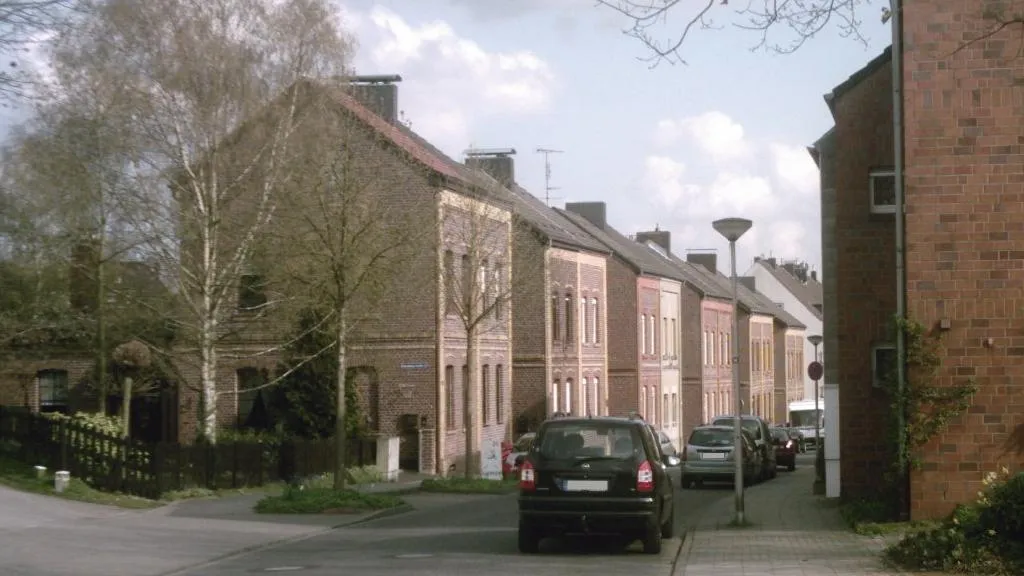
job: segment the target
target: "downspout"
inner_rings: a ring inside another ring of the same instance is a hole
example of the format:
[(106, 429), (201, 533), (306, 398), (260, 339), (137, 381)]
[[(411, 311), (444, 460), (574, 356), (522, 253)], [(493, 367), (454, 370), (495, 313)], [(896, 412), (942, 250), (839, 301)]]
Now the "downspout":
[[(896, 208), (895, 223), (896, 271), (896, 316), (901, 320), (906, 318), (905, 233), (904, 184), (904, 155), (903, 114), (904, 110), (903, 91), (902, 0), (891, 0), (892, 28), (892, 60), (894, 155), (895, 202)], [(906, 385), (906, 354), (905, 333), (901, 325), (897, 329), (896, 347), (897, 357), (897, 392), (900, 399), (897, 414), (897, 423), (899, 432), (898, 461), (900, 476), (904, 478), (906, 471), (907, 449), (905, 434), (906, 408), (903, 398)], [(908, 497), (909, 485), (903, 485), (901, 492)], [(899, 512), (905, 513), (905, 508)]]

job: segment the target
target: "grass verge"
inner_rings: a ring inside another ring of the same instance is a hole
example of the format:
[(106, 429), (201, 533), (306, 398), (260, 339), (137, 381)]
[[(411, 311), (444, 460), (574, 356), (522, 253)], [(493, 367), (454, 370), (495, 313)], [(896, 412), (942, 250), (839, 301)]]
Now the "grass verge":
[(405, 504), (404, 500), (396, 495), (364, 493), (350, 490), (338, 491), (328, 488), (298, 488), (288, 487), (279, 495), (266, 496), (255, 504), (255, 512), (265, 514), (354, 514), (396, 508)]
[(124, 494), (102, 492), (91, 487), (79, 479), (72, 477), (69, 485), (65, 491), (59, 493), (54, 490), (53, 471), (47, 470), (42, 478), (37, 477), (34, 467), (14, 459), (6, 455), (0, 454), (0, 484), (22, 491), (57, 497), (69, 500), (113, 506), (129, 509), (147, 509), (161, 506), (161, 502)]
[(480, 478), (447, 477), (445, 478), (430, 478), (423, 481), (420, 489), (424, 492), (443, 493), (479, 494), (503, 494), (512, 492), (518, 487), (515, 479), (495, 480)]

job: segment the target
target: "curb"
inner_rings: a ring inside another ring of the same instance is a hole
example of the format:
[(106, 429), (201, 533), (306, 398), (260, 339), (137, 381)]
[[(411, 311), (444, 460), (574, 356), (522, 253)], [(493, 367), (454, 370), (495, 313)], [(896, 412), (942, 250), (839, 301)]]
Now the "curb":
[(214, 566), (228, 560), (238, 558), (257, 551), (267, 550), (311, 539), (342, 528), (366, 523), (388, 517), (410, 512), (415, 510), (412, 506), (405, 504), (394, 508), (377, 511), (366, 516), (349, 522), (344, 522), (295, 536), (269, 541), (236, 549), (195, 564), (160, 573), (155, 576), (182, 576), (193, 571)]
[[(683, 542), (678, 552), (671, 565), (672, 567), (672, 575), (675, 576), (677, 575), (682, 576), (685, 574), (685, 567), (689, 558), (693, 545), (693, 539), (692, 534), (697, 530), (691, 529), (684, 532), (682, 536)], [(679, 573), (680, 560), (683, 560), (682, 564), (684, 571)]]

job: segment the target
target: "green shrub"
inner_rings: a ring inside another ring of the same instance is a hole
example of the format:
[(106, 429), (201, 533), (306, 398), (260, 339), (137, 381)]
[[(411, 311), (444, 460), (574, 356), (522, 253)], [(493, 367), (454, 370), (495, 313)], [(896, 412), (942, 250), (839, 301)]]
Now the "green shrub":
[(1012, 574), (1001, 559), (993, 543), (986, 538), (968, 538), (964, 531), (953, 525), (945, 525), (928, 530), (908, 533), (897, 543), (886, 549), (885, 555), (887, 559), (904, 569), (919, 570), (934, 570), (968, 574), (1008, 576)]
[[(71, 415), (56, 413), (46, 413), (42, 415), (51, 421), (64, 423), (67, 427), (64, 439), (60, 438), (60, 427), (53, 426), (51, 440), (56, 443), (67, 441), (68, 451), (80, 465), (79, 470), (92, 472), (83, 476), (83, 480), (92, 484), (97, 482), (99, 478), (109, 476), (120, 462), (125, 461), (130, 468), (145, 470), (150, 461), (150, 453), (144, 448), (132, 444), (125, 454), (124, 445), (120, 440), (123, 428), (121, 417), (99, 413), (78, 412)], [(88, 432), (95, 432), (107, 438), (101, 442), (96, 442), (96, 436)]]
[(371, 494), (348, 490), (338, 491), (327, 488), (311, 488), (288, 486), (280, 496), (268, 496), (260, 500), (255, 507), (256, 513), (272, 514), (309, 514), (324, 513), (349, 514), (396, 508), (403, 505), (404, 501), (399, 496), (388, 494)]
[(1002, 538), (1010, 541), (1019, 542), (1024, 541), (1024, 472), (1021, 472), (989, 487), (986, 497), (987, 504), (980, 512), (980, 522), (987, 529), (991, 529)]
[(431, 478), (422, 481), (421, 490), (425, 492), (480, 494), (495, 494), (512, 492), (517, 486), (516, 480), (493, 480), (482, 478), (466, 478), (458, 476)]

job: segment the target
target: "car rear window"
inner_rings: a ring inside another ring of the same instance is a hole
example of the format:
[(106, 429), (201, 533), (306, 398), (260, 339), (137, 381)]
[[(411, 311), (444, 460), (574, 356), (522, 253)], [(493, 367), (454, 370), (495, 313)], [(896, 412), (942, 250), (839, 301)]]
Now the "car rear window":
[(529, 436), (524, 436), (519, 439), (514, 446), (514, 451), (519, 452), (528, 452), (535, 438), (535, 435), (527, 435)]
[[(759, 437), (760, 423), (756, 420), (744, 418), (741, 422), (742, 428), (746, 430), (756, 437)], [(712, 424), (718, 426), (732, 426), (734, 422), (732, 417), (715, 419)]]
[(790, 438), (788, 430), (778, 429), (773, 429), (772, 434), (776, 440), (789, 440)]
[(697, 429), (692, 433), (688, 444), (698, 446), (732, 446), (734, 441), (732, 430), (716, 429)]
[(548, 424), (543, 431), (540, 439), (539, 452), (542, 458), (564, 460), (580, 458), (610, 458), (631, 459), (645, 453), (637, 427), (614, 423), (590, 422), (562, 422)]

